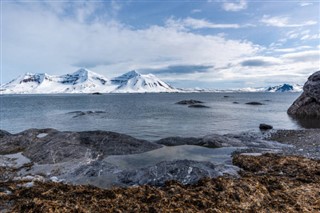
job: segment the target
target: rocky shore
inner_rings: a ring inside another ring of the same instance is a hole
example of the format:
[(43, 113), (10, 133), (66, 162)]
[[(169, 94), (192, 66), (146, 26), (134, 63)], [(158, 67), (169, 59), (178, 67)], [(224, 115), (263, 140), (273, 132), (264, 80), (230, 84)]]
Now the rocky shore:
[(238, 155), (234, 157), (233, 163), (241, 168), (240, 178), (233, 178), (225, 176), (212, 179), (206, 178), (192, 185), (184, 185), (175, 181), (166, 182), (163, 187), (155, 187), (147, 185), (127, 188), (115, 188), (106, 190), (90, 186), (82, 185), (77, 186), (51, 182), (35, 182), (34, 186), (28, 188), (23, 187), (26, 183), (22, 181), (9, 181), (0, 183), (0, 211), (5, 209), (11, 212), (320, 212), (320, 161), (296, 156), (281, 156), (273, 154), (265, 154), (261, 156), (254, 156)]
[(52, 129), (32, 129), (16, 134), (0, 131), (0, 211), (9, 212), (68, 212), (72, 211), (93, 212), (201, 212), (320, 212), (320, 130), (273, 130), (263, 133), (251, 133), (218, 135), (214, 134), (198, 138), (185, 138), (177, 137), (165, 138), (155, 142), (141, 140), (119, 133), (99, 131), (83, 132), (62, 132)]

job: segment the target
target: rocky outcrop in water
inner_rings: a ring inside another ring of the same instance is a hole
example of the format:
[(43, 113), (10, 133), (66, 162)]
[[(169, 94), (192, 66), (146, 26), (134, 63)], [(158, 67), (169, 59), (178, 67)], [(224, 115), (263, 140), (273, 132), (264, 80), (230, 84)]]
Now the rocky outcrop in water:
[(288, 114), (299, 118), (308, 117), (315, 117), (320, 118), (320, 71), (317, 71), (309, 77), (303, 88), (303, 92), (297, 100), (292, 104), (288, 110)]
[(198, 104), (197, 104), (193, 104), (188, 106), (190, 108), (211, 108), (207, 106), (206, 105)]
[(265, 105), (263, 103), (257, 102), (248, 102), (245, 104), (250, 105)]
[(272, 150), (276, 151), (281, 149), (286, 146), (282, 144), (270, 141), (267, 141), (261, 138), (257, 135), (249, 133), (245, 133), (237, 135), (229, 134), (224, 135), (214, 134), (207, 135), (203, 137), (199, 138), (189, 137), (190, 138), (178, 137), (170, 137), (161, 139), (155, 142), (156, 143), (168, 146), (192, 145), (200, 146), (210, 148), (234, 147), (245, 147), (250, 148), (250, 151), (261, 152), (265, 150)]
[(262, 124), (259, 125), (259, 129), (262, 130), (268, 130), (273, 129), (273, 125), (272, 127), (271, 125), (262, 123)]
[(176, 103), (176, 104), (185, 105), (199, 104), (204, 103), (204, 102), (197, 100), (189, 99), (191, 100), (183, 100)]

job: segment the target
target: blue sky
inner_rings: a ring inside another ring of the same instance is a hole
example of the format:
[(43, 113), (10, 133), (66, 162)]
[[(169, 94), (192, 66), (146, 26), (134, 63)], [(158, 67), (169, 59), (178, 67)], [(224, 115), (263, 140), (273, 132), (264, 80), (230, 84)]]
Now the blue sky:
[(110, 78), (134, 69), (143, 73), (152, 73), (175, 86), (180, 87), (221, 88), (219, 89), (267, 86), (283, 83), (304, 83), (308, 75), (320, 69), (320, 5), (319, 1), (272, 1), (268, 0), (262, 1), (239, 0), (235, 1), (222, 0), (218, 1), (211, 0), (201, 1), (164, 0), (94, 1), (23, 1), (1, 0), (1, 7), (1, 84), (27, 72), (57, 74), (72, 73), (82, 66)]

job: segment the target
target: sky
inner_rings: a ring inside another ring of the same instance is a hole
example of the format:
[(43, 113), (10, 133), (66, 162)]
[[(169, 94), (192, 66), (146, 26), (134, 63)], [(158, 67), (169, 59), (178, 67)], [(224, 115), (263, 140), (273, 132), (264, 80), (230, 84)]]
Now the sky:
[(117, 76), (131, 70), (136, 70), (143, 74), (152, 73), (175, 87), (190, 88), (204, 88), (223, 89), (270, 86), (285, 83), (294, 83), (303, 84), (309, 75), (320, 69), (320, 1), (290, 0), (275, 1), (271, 0), (232, 0), (125, 0), (95, 1), (45, 1), (1, 0), (1, 85), (27, 72), (59, 75), (74, 72), (80, 68), (86, 68), (110, 78)]

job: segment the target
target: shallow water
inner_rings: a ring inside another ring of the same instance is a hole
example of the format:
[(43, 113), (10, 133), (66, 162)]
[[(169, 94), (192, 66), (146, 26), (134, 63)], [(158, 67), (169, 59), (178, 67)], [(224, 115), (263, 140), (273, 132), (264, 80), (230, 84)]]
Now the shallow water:
[(233, 147), (219, 148), (214, 149), (197, 146), (187, 145), (181, 145), (183, 146), (165, 147), (144, 153), (129, 155), (116, 155), (107, 157), (106, 160), (107, 162), (117, 166), (121, 169), (134, 169), (146, 167), (154, 165), (163, 161), (185, 160), (202, 161), (208, 161), (215, 164), (231, 164), (231, 153), (240, 148)]
[[(128, 134), (141, 139), (154, 140), (171, 136), (201, 136), (214, 133), (222, 134), (227, 133), (237, 133), (245, 131), (258, 131), (259, 123), (266, 123), (281, 129), (295, 129), (300, 128), (299, 124), (287, 115), (286, 110), (301, 93), (199, 93), (183, 94), (177, 93), (171, 94), (161, 93), (159, 94), (110, 94), (98, 95), (84, 94), (62, 95), (0, 95), (0, 128), (10, 132), (15, 133), (31, 128), (54, 128), (63, 131), (105, 130)], [(174, 103), (185, 99), (194, 99), (204, 101), (209, 108), (189, 108), (184, 105), (178, 105)], [(256, 101), (265, 104), (260, 106), (245, 105), (245, 102)], [(75, 111), (83, 111), (83, 114), (69, 113)], [(88, 111), (104, 111), (99, 113), (88, 113)], [(237, 101), (239, 104), (232, 103)]]

